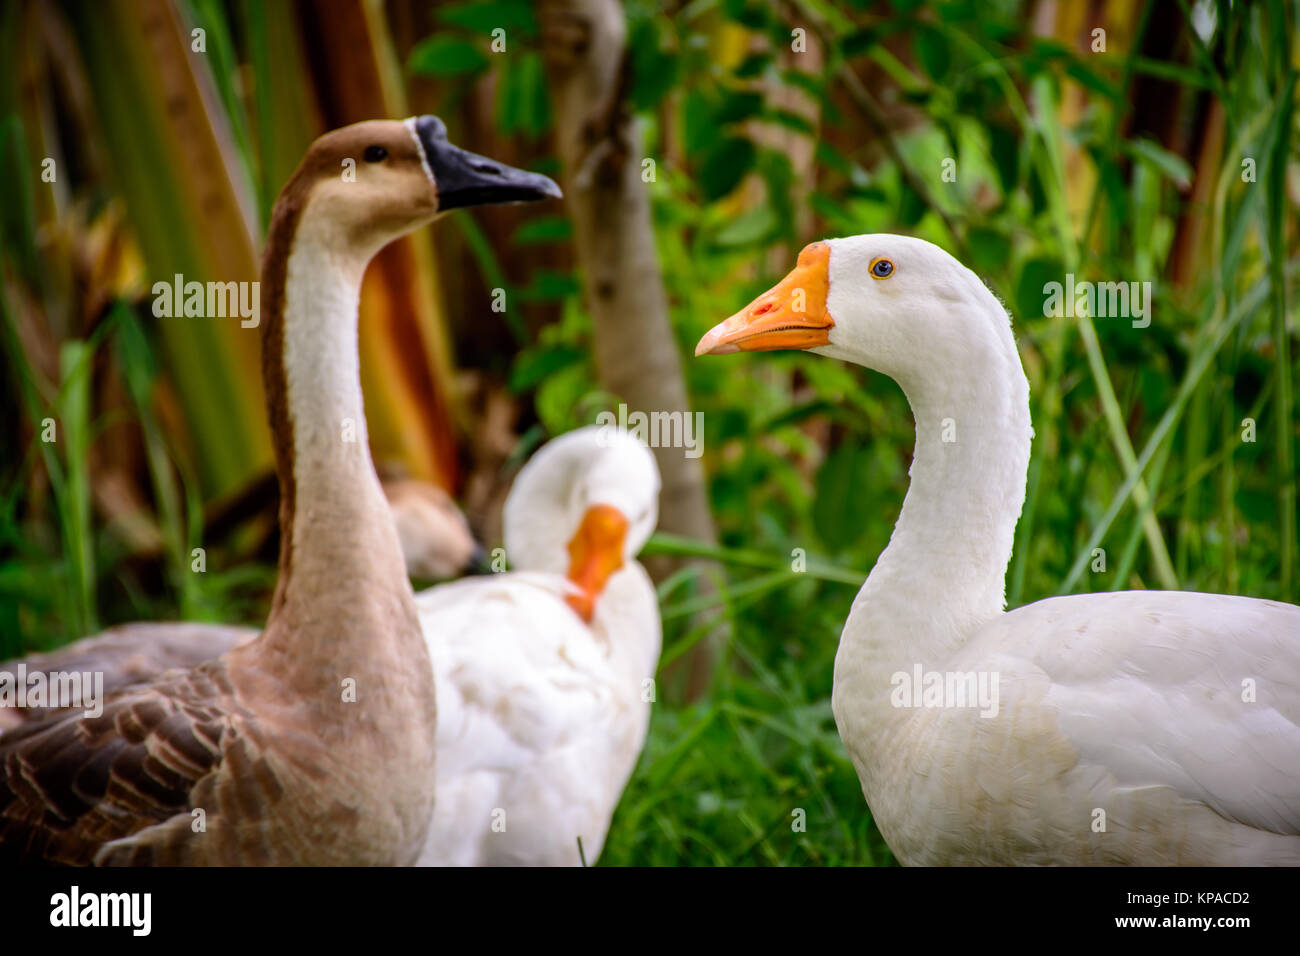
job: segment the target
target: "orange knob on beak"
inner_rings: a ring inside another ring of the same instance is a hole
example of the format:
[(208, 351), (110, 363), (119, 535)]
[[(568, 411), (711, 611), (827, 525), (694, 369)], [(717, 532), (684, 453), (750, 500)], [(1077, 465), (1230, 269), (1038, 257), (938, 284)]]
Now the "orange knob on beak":
[(570, 562), (567, 578), (579, 588), (580, 593), (569, 595), (565, 600), (585, 621), (590, 622), (593, 616), (595, 603), (611, 575), (623, 566), (625, 545), (629, 524), (625, 516), (611, 505), (599, 504), (588, 509), (568, 546)]
[(829, 345), (829, 331), (835, 324), (827, 310), (830, 250), (829, 242), (817, 242), (805, 247), (800, 254), (795, 268), (780, 283), (758, 297), (744, 309), (714, 327), (700, 341), (695, 350), (695, 355), (783, 349), (805, 349)]

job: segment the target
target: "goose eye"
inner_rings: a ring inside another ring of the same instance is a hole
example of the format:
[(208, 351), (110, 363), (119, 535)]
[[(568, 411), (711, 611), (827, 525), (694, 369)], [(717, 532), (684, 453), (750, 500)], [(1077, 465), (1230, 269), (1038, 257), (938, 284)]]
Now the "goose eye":
[(883, 257), (877, 257), (870, 264), (869, 271), (874, 278), (881, 279), (888, 278), (894, 272), (894, 265), (890, 259)]
[(367, 162), (374, 163), (384, 160), (388, 155), (387, 151), (384, 147), (377, 145), (372, 145), (367, 147), (364, 153), (364, 158)]

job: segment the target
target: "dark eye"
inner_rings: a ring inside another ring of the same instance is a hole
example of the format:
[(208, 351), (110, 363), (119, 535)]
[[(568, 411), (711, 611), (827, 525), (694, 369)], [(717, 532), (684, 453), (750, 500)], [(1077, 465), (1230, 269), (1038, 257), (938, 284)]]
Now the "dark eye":
[(877, 257), (870, 264), (869, 271), (874, 278), (881, 279), (887, 278), (894, 272), (894, 264), (888, 258), (882, 257)]
[(364, 153), (364, 159), (368, 162), (373, 163), (380, 162), (386, 158), (388, 154), (386, 149), (379, 145), (372, 145), (367, 147)]

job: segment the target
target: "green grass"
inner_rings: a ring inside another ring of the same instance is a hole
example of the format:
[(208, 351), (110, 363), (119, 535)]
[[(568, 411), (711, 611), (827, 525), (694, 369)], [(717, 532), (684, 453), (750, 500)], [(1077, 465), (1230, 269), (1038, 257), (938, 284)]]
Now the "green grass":
[[(688, 357), (699, 335), (780, 278), (806, 240), (882, 230), (930, 238), (974, 267), (1009, 308), (1029, 380), (1035, 437), (1026, 498), (1007, 581), (1011, 607), (1057, 594), (1160, 586), (1297, 600), (1296, 313), (1300, 234), (1295, 208), (1295, 3), (1218, 4), (1219, 30), (1206, 42), (1145, 2), (1106, 56), (1030, 32), (1023, 3), (950, 0), (869, 10), (807, 2), (794, 5), (826, 44), (824, 61), (807, 69), (776, 56), (791, 32), (772, 4), (661, 4), (629, 3), (631, 105), (645, 121), (659, 256), (692, 399), (705, 416), (705, 459), (721, 545), (715, 549), (657, 534), (646, 553), (709, 557), (725, 569), (715, 597), (702, 597), (690, 570), (661, 583), (665, 667), (677, 662), (709, 632), (700, 611), (724, 615), (730, 627), (708, 694), (688, 704), (662, 689), (646, 748), (617, 813), (600, 865), (884, 865), (893, 861), (872, 822), (828, 707), (836, 643), (857, 586), (887, 542), (905, 492), (914, 434), (903, 393), (884, 377), (815, 356), (784, 352), (697, 363)], [(0, 116), (0, 177), (16, 189), (0, 210), (0, 313), (5, 370), (0, 409), (25, 439), (0, 466), (0, 656), (65, 642), (100, 623), (171, 616), (257, 622), (274, 568), (214, 559), (204, 576), (189, 571), (204, 504), (160, 427), (158, 345), (123, 304), (93, 337), (65, 335), (57, 380), (43, 381), (19, 346), (12, 295), (22, 289), (59, 329), (67, 263), (42, 261), (21, 124)], [(465, 217), (460, 234), (489, 289), (508, 284), (559, 318), (538, 330), (513, 311), (504, 319), (520, 350), (502, 359), (529, 441), (588, 423), (617, 397), (600, 393), (590, 359), (591, 325), (566, 254), (570, 233), (554, 221), (503, 244)], [(96, 412), (94, 385), (116, 374), (146, 449), (145, 491), (165, 547), (162, 582), (137, 579), (122, 543), (90, 507), (88, 456), (109, 422)], [(1157, 299), (1152, 323), (1043, 317), (1041, 285), (1068, 272), (1096, 281), (1153, 281)], [(754, 126), (811, 131), (771, 90), (792, 84), (808, 92), (821, 124), (811, 173), (795, 169), (790, 151), (754, 140)], [(537, 70), (514, 67), (492, 117), (506, 131), (542, 132)], [(249, 16), (249, 37), (225, 30), (216, 62), (270, 72), (265, 18)], [(1221, 110), (1221, 140), (1204, 154), (1159, 131), (1199, 129), (1212, 107)], [(256, 123), (234, 116), (237, 141), (267, 140), (273, 110), (257, 109)], [(1157, 61), (1140, 50), (1157, 29), (1180, 37), (1173, 60)], [(275, 188), (269, 166), (245, 158), (264, 214)], [(447, 112), (455, 111), (472, 75), (441, 78)], [(1194, 268), (1177, 281), (1178, 239), (1188, 236)], [(445, 42), (478, 42), (450, 21), (439, 28)], [(39, 443), (40, 421), (59, 420), (59, 443)], [(722, 55), (728, 30), (745, 34), (740, 56)], [(953, 184), (940, 178), (938, 160), (953, 157), (961, 174)], [(225, 75), (217, 83), (222, 102), (234, 104), (236, 85)], [(1091, 571), (1094, 548), (1106, 549), (1106, 572)], [(223, 8), (205, 0), (194, 7), (210, 20)], [(512, 15), (531, 23), (528, 4), (511, 4)], [(1253, 182), (1242, 179), (1243, 158), (1258, 166)], [(1243, 419), (1255, 421), (1254, 441), (1242, 440)], [(796, 549), (806, 556), (805, 572), (790, 569)], [(253, 84), (262, 107), (275, 91)]]

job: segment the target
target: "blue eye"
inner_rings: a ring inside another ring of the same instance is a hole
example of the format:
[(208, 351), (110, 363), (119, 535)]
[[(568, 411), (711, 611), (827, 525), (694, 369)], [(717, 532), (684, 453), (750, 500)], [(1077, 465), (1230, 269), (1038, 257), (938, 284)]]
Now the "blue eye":
[(869, 271), (874, 278), (881, 279), (887, 278), (894, 272), (894, 264), (888, 258), (882, 257), (877, 257), (870, 264)]

